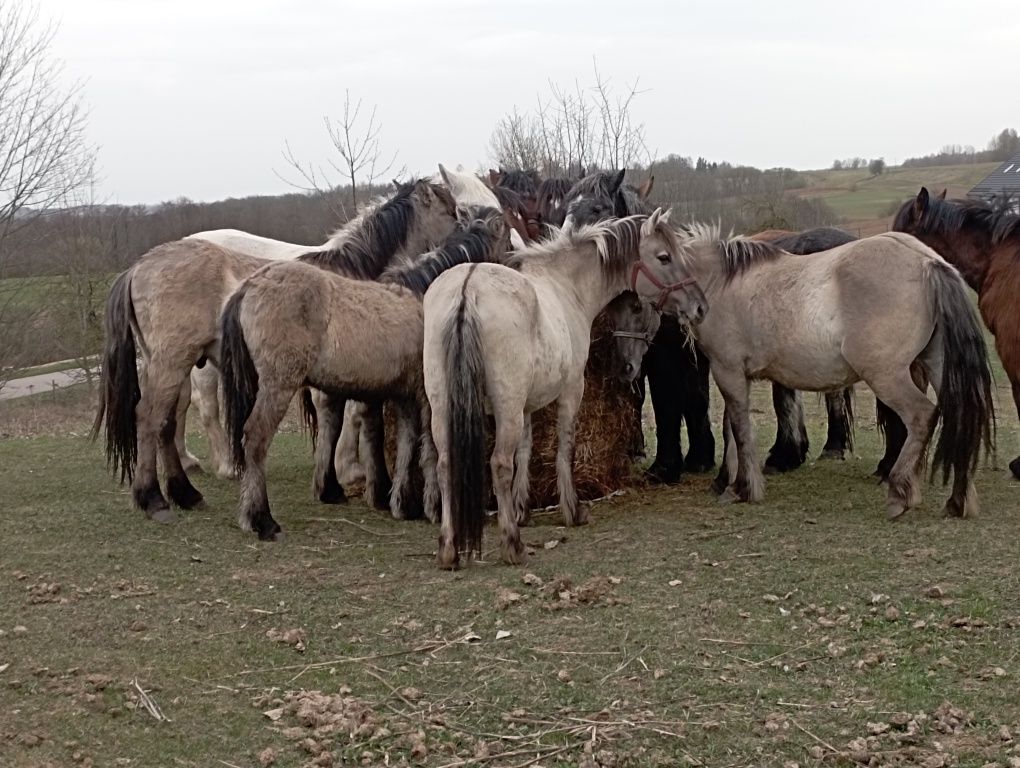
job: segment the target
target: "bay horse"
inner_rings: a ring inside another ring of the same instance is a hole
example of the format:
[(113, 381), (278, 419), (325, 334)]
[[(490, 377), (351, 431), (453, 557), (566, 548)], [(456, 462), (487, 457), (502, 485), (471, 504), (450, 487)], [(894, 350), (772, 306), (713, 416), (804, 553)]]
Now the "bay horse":
[(262, 540), (276, 540), (282, 531), (270, 512), (265, 476), (266, 453), (296, 391), (308, 385), (326, 394), (334, 413), (342, 412), (345, 399), (356, 398), (377, 415), (362, 414), (374, 449), (366, 457), (367, 497), (381, 491), (375, 484), (382, 464), (382, 400), (395, 400), (398, 406), (398, 448), (390, 502), (391, 514), (400, 519), (416, 516), (412, 468), (418, 440), (422, 435), (421, 465), (425, 481), (424, 512), (433, 520), (438, 517), (438, 493), (435, 482), (435, 454), (427, 431), (420, 428), (431, 421), (422, 381), (422, 296), (437, 276), (456, 264), (501, 261), (509, 248), (509, 231), (499, 210), (476, 208), (469, 226), (449, 236), (441, 248), (424, 256), (415, 265), (387, 271), (378, 281), (355, 280), (296, 261), (270, 264), (249, 277), (229, 299), (221, 319), (222, 369), (227, 400), (226, 419), (235, 461), (242, 474), (239, 524), (243, 530), (254, 530)]
[[(1006, 206), (998, 207), (991, 202), (976, 200), (945, 200), (945, 190), (938, 196), (931, 196), (923, 186), (915, 198), (904, 203), (893, 218), (893, 229), (913, 235), (935, 250), (958, 269), (967, 283), (978, 295), (978, 307), (982, 318), (994, 337), (996, 350), (1010, 382), (1014, 404), (1020, 417), (1020, 264), (1020, 217)], [(898, 444), (902, 438), (902, 425), (890, 425), (891, 420), (887, 418), (884, 425)], [(1014, 477), (1020, 480), (1020, 455), (1010, 462), (1009, 467)], [(896, 447), (890, 445), (888, 456), (896, 456)]]
[(517, 565), (526, 559), (518, 527), (528, 496), (528, 467), (520, 458), (530, 454), (532, 412), (557, 401), (559, 445), (556, 460), (561, 512), (567, 526), (587, 523), (586, 511), (578, 506), (572, 475), (575, 417), (584, 389), (584, 368), (588, 356), (592, 322), (611, 300), (629, 288), (664, 309), (697, 323), (706, 310), (703, 293), (688, 273), (667, 214), (658, 209), (649, 216), (630, 217), (562, 231), (555, 239), (518, 252), (506, 266), (487, 264), (454, 267), (438, 278), (424, 298), (424, 381), (432, 412), (432, 433), (438, 456), (437, 470), (442, 499), (442, 518), (438, 557), (440, 568), (456, 568), (461, 549), (480, 552), (485, 512), (484, 431), (486, 406), (495, 416), (495, 443), (491, 458), (492, 484), (498, 504), (502, 560)]
[[(98, 411), (91, 435), (96, 439), (105, 422), (106, 455), (115, 473), (131, 481), (134, 503), (150, 518), (166, 523), (175, 519), (159, 485), (156, 472), (157, 444), (164, 468), (168, 495), (179, 508), (194, 508), (204, 500), (185, 473), (174, 439), (179, 398), (193, 366), (218, 359), (218, 320), (222, 306), (240, 283), (260, 268), (273, 262), (238, 253), (199, 239), (185, 239), (155, 247), (113, 281), (104, 316), (106, 335)], [(394, 197), (363, 215), (336, 249), (305, 253), (298, 261), (360, 279), (376, 279), (393, 261), (415, 257), (451, 233), (456, 223), (456, 205), (448, 190), (425, 179), (400, 184)], [(323, 495), (343, 495), (330, 460)], [(135, 359), (139, 349), (142, 357), (141, 377)]]
[[(690, 338), (685, 328), (671, 316), (665, 316), (645, 358), (637, 389), (643, 402), (644, 396), (643, 380), (647, 377), (655, 419), (657, 455), (645, 474), (649, 481), (655, 483), (677, 483), (683, 471), (705, 472), (715, 465), (715, 442), (709, 415), (710, 384), (708, 359)], [(636, 185), (626, 184), (624, 171), (593, 171), (577, 182), (565, 196), (565, 226), (589, 224), (615, 216), (646, 214), (652, 209), (648, 199), (654, 186), (654, 176)], [(681, 429), (686, 422), (690, 447), (685, 460), (681, 447)]]
[[(806, 257), (790, 254), (771, 244), (741, 238), (721, 239), (718, 227), (694, 225), (680, 246), (695, 276), (705, 288), (711, 308), (695, 331), (711, 362), (713, 375), (725, 399), (726, 456), (731, 482), (719, 500), (755, 502), (764, 498), (764, 479), (757, 461), (750, 414), (750, 380), (765, 378), (802, 391), (827, 391), (863, 380), (907, 425), (907, 440), (890, 474), (886, 516), (896, 518), (922, 501), (917, 475), (935, 426), (942, 425), (933, 458), (946, 483), (952, 472), (953, 490), (944, 510), (947, 515), (964, 517), (976, 513), (978, 505), (972, 478), (982, 447), (990, 450), (994, 417), (990, 371), (982, 333), (959, 273), (933, 250), (909, 235), (894, 232), (863, 239)], [(937, 400), (933, 405), (914, 378), (919, 369), (934, 383)]]
[(494, 188), (502, 187), (511, 190), (519, 199), (521, 204), (530, 241), (537, 241), (543, 238), (543, 222), (538, 200), (538, 190), (541, 180), (539, 173), (533, 169), (503, 169), (502, 167), (498, 170), (490, 169), (489, 174), (490, 186)]

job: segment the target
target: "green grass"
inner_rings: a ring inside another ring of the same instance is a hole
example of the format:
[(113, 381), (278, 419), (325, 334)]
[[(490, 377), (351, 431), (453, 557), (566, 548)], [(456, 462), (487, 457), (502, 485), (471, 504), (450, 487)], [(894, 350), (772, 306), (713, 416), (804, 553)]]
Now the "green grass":
[[(715, 766), (850, 765), (854, 742), (897, 712), (924, 713), (913, 757), (885, 734), (870, 747), (889, 765), (937, 760), (936, 742), (959, 766), (1005, 765), (1014, 743), (1001, 740), (998, 727), (1020, 728), (1020, 701), (1016, 696), (1020, 642), (1020, 577), (1016, 568), (1017, 485), (1002, 469), (984, 468), (977, 479), (984, 515), (971, 521), (944, 520), (937, 514), (946, 491), (928, 486), (924, 505), (893, 525), (883, 520), (883, 492), (870, 475), (880, 453), (868, 396), (859, 396), (858, 455), (843, 463), (817, 462), (787, 476), (771, 477), (762, 505), (719, 507), (708, 491), (709, 476), (690, 477), (679, 487), (636, 490), (595, 506), (587, 528), (561, 529), (556, 514), (541, 514), (523, 537), (535, 552), (523, 570), (501, 566), (493, 553), (459, 573), (441, 573), (432, 564), (436, 530), (426, 523), (400, 523), (361, 504), (325, 508), (310, 501), (308, 441), (293, 431), (277, 436), (269, 466), (270, 499), (288, 538), (281, 544), (261, 544), (235, 527), (236, 485), (199, 475), (209, 507), (161, 527), (131, 511), (128, 494), (107, 476), (98, 447), (84, 441), (91, 403), (78, 388), (53, 401), (61, 420), (47, 423), (39, 403), (0, 403), (0, 419), (17, 437), (1, 440), (0, 669), (0, 765), (256, 766), (259, 753), (273, 748), (276, 766), (307, 765), (325, 750), (340, 764), (446, 766), (500, 749), (514, 754), (482, 765), (543, 766)], [(331, 732), (325, 716), (287, 704), (299, 690), (319, 690), (368, 723), (363, 734)], [(1020, 451), (1017, 423), (1005, 416), (999, 426), (1000, 465)], [(765, 388), (755, 387), (760, 443), (767, 445), (774, 429)], [(935, 712), (947, 700), (971, 717), (952, 733), (941, 732)], [(148, 691), (170, 722), (158, 722), (138, 707), (134, 681)], [(808, 396), (813, 455), (824, 441), (820, 405)], [(266, 636), (272, 630), (303, 629), (305, 651)], [(997, 369), (1001, 410), (1008, 413), (1005, 380)], [(526, 572), (541, 578), (541, 588), (521, 581)], [(277, 723), (263, 714), (283, 707)]]
[(950, 196), (962, 196), (996, 167), (996, 163), (914, 168), (891, 167), (879, 176), (872, 177), (867, 170), (826, 170), (801, 172), (808, 180), (808, 187), (797, 191), (802, 196), (821, 197), (843, 218), (852, 221), (888, 217), (890, 206), (916, 194), (921, 186), (928, 186), (933, 193), (948, 187)]

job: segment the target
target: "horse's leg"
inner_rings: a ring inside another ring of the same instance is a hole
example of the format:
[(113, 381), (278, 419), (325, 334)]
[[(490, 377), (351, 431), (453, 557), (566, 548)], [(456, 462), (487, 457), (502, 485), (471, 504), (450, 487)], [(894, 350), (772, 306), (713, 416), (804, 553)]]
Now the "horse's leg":
[(365, 499), (368, 504), (379, 510), (387, 510), (389, 506), (389, 498), (391, 491), (391, 482), (385, 459), (385, 443), (383, 409), (382, 402), (361, 404), (359, 411), (362, 422), (362, 433), (365, 440), (365, 449), (362, 458), (366, 476)]
[(430, 404), (423, 394), (419, 404), (421, 429), (419, 463), (424, 482), (423, 495), (423, 512), (430, 522), (435, 523), (441, 522), (441, 496), (437, 471), (438, 456), (436, 447), (430, 427), (432, 421)]
[(803, 396), (799, 391), (793, 390), (776, 383), (772, 383), (772, 398), (777, 420), (777, 434), (776, 439), (767, 456), (765, 466), (767, 472), (786, 472), (800, 467), (806, 459), (809, 446), (807, 433), (804, 421)]
[(194, 396), (193, 400), (198, 409), (209, 443), (210, 462), (217, 476), (228, 479), (237, 478), (237, 472), (233, 464), (227, 436), (221, 422), (220, 411), (220, 375), (218, 369), (208, 362), (202, 369), (196, 368), (192, 370), (191, 379)]
[[(726, 419), (732, 432), (731, 439), (736, 453), (737, 463), (735, 475), (731, 474), (731, 485), (719, 500), (725, 503), (732, 501), (759, 502), (764, 496), (764, 479), (758, 461), (750, 415), (750, 383), (743, 372), (737, 369), (714, 371), (716, 380), (726, 402)], [(727, 459), (732, 472), (732, 460), (728, 452)]]
[(347, 501), (345, 493), (338, 480), (334, 458), (334, 449), (339, 438), (346, 401), (344, 397), (313, 390), (313, 401), (317, 416), (318, 432), (315, 449), (313, 479), (313, 497), (325, 504), (341, 504)]
[(514, 455), (521, 441), (524, 430), (523, 407), (519, 409), (504, 404), (494, 413), (496, 426), (494, 448), (490, 461), (493, 490), (497, 499), (498, 517), (501, 533), (501, 554), (503, 562), (513, 565), (523, 564), (527, 560), (525, 549), (521, 541), (512, 494), (514, 467)]
[(628, 452), (629, 457), (633, 459), (642, 458), (646, 455), (642, 413), (645, 396), (645, 374), (642, 372), (632, 385), (632, 398), (634, 426), (633, 425), (634, 438)]
[[(1012, 387), (1012, 394), (1019, 419), (1020, 417), (1020, 372), (1014, 375), (1011, 371), (1010, 376)], [(1008, 465), (1015, 479), (1020, 479), (1020, 454)]]
[(533, 435), (531, 414), (525, 414), (521, 440), (517, 447), (515, 454), (515, 471), (513, 483), (513, 505), (518, 525), (525, 526), (530, 524), (531, 512), (529, 504), (530, 482), (530, 473), (529, 468)]
[(186, 471), (201, 473), (203, 469), (199, 459), (187, 449), (186, 440), (186, 418), (189, 407), (192, 401), (192, 388), (191, 377), (188, 377), (182, 386), (177, 402), (175, 418), (176, 424), (174, 439), (177, 452), (181, 459), (181, 463)]
[[(903, 422), (893, 409), (876, 396), (876, 419), (879, 430), (885, 437), (886, 447), (885, 452), (874, 474), (879, 477), (881, 482), (887, 482), (892, 468), (902, 449), (907, 437), (907, 429)], [(911, 376), (919, 391), (926, 394), (928, 387), (928, 377), (922, 366), (916, 364), (911, 366)]]
[(459, 567), (459, 553), (455, 545), (451, 503), (451, 484), (449, 458), (450, 452), (447, 419), (444, 405), (437, 404), (431, 413), (431, 436), (435, 451), (435, 474), (440, 493), (441, 511), (437, 559), (439, 567), (443, 569), (454, 569)]
[(667, 329), (667, 318), (663, 318), (663, 324), (644, 359), (655, 420), (656, 436), (656, 458), (646, 471), (646, 475), (651, 482), (671, 484), (679, 482), (684, 465), (681, 443), (681, 429), (683, 412), (679, 396), (683, 381), (681, 373), (681, 356), (688, 354), (679, 337), (680, 329), (674, 324)]
[(243, 442), (245, 465), (240, 484), (239, 525), (243, 530), (256, 532), (260, 540), (276, 541), (282, 538), (282, 530), (271, 514), (266, 486), (265, 463), (269, 447), (289, 406), (294, 391), (282, 388), (269, 381), (260, 381), (258, 393), (252, 411), (244, 425)]
[(190, 366), (179, 368), (155, 357), (146, 364), (140, 399), (135, 408), (137, 429), (137, 464), (132, 482), (132, 494), (136, 505), (150, 518), (160, 522), (174, 522), (176, 519), (159, 487), (156, 464), (157, 448), (160, 432), (168, 422), (172, 425), (169, 437), (172, 444), (176, 426), (173, 416), (183, 381), (187, 376)]
[(684, 353), (690, 361), (683, 361), (685, 383), (682, 399), (683, 417), (686, 424), (689, 444), (685, 465), (687, 471), (694, 473), (708, 472), (715, 464), (715, 442), (710, 419), (710, 363), (707, 357), (696, 345), (692, 353), (685, 346)]
[(355, 401), (348, 401), (343, 413), (343, 421), (337, 446), (335, 461), (338, 468), (339, 479), (342, 484), (349, 485), (366, 480), (364, 468), (359, 460), (359, 447), (361, 428), (361, 418)]
[(569, 384), (560, 395), (557, 408), (558, 412), (557, 419), (558, 443), (556, 463), (558, 492), (561, 510), (565, 526), (588, 524), (588, 510), (584, 507), (579, 507), (573, 475), (573, 469), (577, 414), (584, 391), (584, 379), (580, 376), (577, 381)]
[(736, 476), (737, 460), (736, 447), (732, 437), (732, 430), (727, 410), (724, 405), (723, 426), (723, 456), (718, 473), (710, 486), (710, 490), (718, 495), (723, 494)]
[(203, 504), (203, 496), (192, 484), (184, 468), (177, 446), (175, 438), (177, 430), (176, 417), (178, 410), (178, 405), (176, 400), (170, 412), (161, 426), (158, 435), (159, 451), (166, 479), (167, 494), (172, 502), (182, 509), (193, 509)]
[(889, 406), (902, 420), (906, 428), (906, 440), (889, 474), (887, 517), (893, 520), (921, 502), (921, 493), (917, 478), (919, 465), (932, 430), (935, 407), (907, 372), (897, 373), (885, 373), (867, 382), (877, 396)]
[(825, 399), (827, 415), (827, 438), (820, 459), (844, 460), (847, 451), (852, 449), (852, 391), (849, 387), (838, 391), (825, 393)]
[(417, 404), (411, 400), (396, 401), (397, 413), (397, 446), (393, 482), (390, 498), (391, 513), (395, 519), (415, 519), (421, 516), (422, 511), (420, 500), (414, 489), (414, 467), (417, 456), (418, 440), (420, 432), (419, 417)]

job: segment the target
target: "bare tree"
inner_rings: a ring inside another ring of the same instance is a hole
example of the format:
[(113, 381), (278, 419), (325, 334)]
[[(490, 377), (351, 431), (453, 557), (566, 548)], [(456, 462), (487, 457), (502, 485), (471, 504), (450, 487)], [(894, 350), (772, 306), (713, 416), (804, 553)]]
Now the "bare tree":
[(490, 139), (491, 158), (504, 167), (537, 169), (547, 174), (577, 174), (591, 167), (618, 168), (650, 164), (653, 158), (647, 147), (644, 124), (636, 121), (633, 115), (634, 102), (641, 92), (636, 81), (617, 94), (610, 79), (604, 76), (594, 64), (594, 84), (587, 87), (576, 81), (571, 89), (551, 83), (549, 96), (539, 95), (535, 112), (522, 112), (516, 109), (498, 122)]
[(323, 118), (331, 146), (339, 157), (339, 161), (333, 158), (327, 158), (327, 167), (301, 162), (295, 155), (289, 143), (285, 143), (283, 155), (286, 162), (299, 174), (302, 181), (296, 184), (289, 181), (292, 185), (310, 192), (324, 193), (336, 189), (341, 185), (332, 182), (333, 174), (338, 174), (350, 195), (351, 215), (357, 210), (359, 186), (369, 189), (391, 172), (396, 163), (397, 152), (390, 156), (383, 154), (378, 137), (382, 127), (377, 115), (377, 107), (373, 105), (370, 111), (360, 98), (353, 102), (349, 90), (345, 90), (345, 99), (342, 119), (335, 121), (327, 116)]
[(61, 86), (62, 63), (50, 53), (56, 27), (41, 20), (36, 6), (16, 0), (0, 0), (0, 385), (18, 360), (25, 333), (37, 308), (25, 298), (25, 283), (7, 279), (28, 251), (24, 238), (12, 237), (59, 206), (79, 189), (89, 186), (94, 174), (95, 151), (86, 138), (87, 114), (80, 98), (80, 85)]

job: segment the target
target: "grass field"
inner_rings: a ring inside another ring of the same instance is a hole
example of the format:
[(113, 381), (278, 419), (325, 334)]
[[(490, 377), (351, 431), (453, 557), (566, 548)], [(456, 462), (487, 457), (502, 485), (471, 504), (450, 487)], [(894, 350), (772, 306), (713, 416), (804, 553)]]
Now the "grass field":
[[(309, 443), (293, 429), (277, 437), (269, 464), (270, 494), (288, 539), (282, 544), (261, 544), (235, 527), (236, 485), (204, 476), (196, 478), (209, 506), (166, 528), (131, 511), (128, 494), (107, 476), (99, 448), (85, 441), (91, 403), (80, 388), (0, 404), (0, 526), (0, 766), (306, 766), (350, 765), (497, 766), (792, 766), (824, 765), (1011, 766), (1020, 762), (1020, 573), (1017, 569), (1018, 486), (1002, 469), (984, 468), (977, 481), (984, 514), (968, 521), (940, 519), (943, 489), (928, 486), (924, 506), (893, 525), (883, 520), (883, 492), (870, 475), (880, 454), (869, 397), (859, 394), (858, 455), (843, 463), (817, 463), (769, 481), (767, 500), (760, 505), (719, 507), (708, 491), (709, 476), (689, 477), (678, 488), (636, 489), (594, 506), (592, 525), (567, 531), (545, 512), (523, 534), (534, 554), (525, 568), (504, 567), (492, 552), (460, 573), (439, 572), (432, 561), (437, 530), (425, 523), (398, 523), (354, 500), (346, 507), (322, 507), (309, 500)], [(998, 463), (1003, 466), (1020, 448), (1003, 375), (996, 371), (1001, 412)], [(773, 436), (766, 389), (755, 389), (761, 445)], [(820, 406), (808, 397), (813, 454), (822, 446)]]

